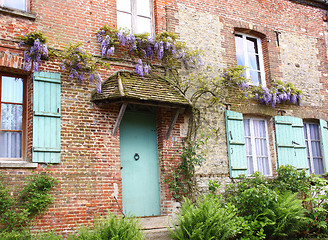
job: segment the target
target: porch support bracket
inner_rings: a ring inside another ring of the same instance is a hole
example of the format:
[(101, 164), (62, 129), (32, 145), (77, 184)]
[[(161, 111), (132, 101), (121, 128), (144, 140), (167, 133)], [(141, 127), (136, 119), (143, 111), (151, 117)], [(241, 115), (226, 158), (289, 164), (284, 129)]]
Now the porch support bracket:
[(127, 105), (127, 103), (123, 103), (120, 109), (119, 114), (116, 120), (113, 130), (113, 136), (115, 136), (116, 135), (119, 128), (120, 124), (125, 112)]
[(173, 117), (170, 125), (168, 130), (166, 134), (166, 140), (168, 140), (171, 134), (175, 124), (180, 113), (184, 111), (183, 110), (182, 108), (178, 108), (175, 113)]

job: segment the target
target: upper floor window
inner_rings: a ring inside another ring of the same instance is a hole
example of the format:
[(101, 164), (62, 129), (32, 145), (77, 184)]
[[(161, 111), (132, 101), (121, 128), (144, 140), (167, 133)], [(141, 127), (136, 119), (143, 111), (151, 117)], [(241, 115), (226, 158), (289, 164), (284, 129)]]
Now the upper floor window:
[(129, 29), (133, 33), (148, 33), (152, 34), (153, 30), (152, 23), (152, 0), (117, 0), (117, 28), (125, 28)]
[(242, 65), (246, 67), (245, 73), (247, 78), (251, 80), (251, 84), (257, 86), (266, 86), (263, 58), (261, 43), (261, 39), (248, 35), (240, 33), (235, 33), (235, 41), (237, 61), (237, 65)]
[(258, 171), (259, 172), (264, 175), (271, 175), (271, 170), (269, 158), (269, 148), (268, 141), (267, 124), (266, 120), (262, 119), (250, 118), (243, 118), (244, 128), (244, 132), (246, 152), (247, 164), (247, 175), (251, 175)]
[(320, 128), (319, 124), (313, 123), (305, 123), (304, 126), (305, 143), (306, 143), (307, 154), (310, 172), (310, 173), (314, 173), (320, 175), (325, 173), (324, 167), (324, 163), (323, 158), (321, 146)]
[(27, 11), (27, 4), (26, 0), (0, 0), (0, 6), (5, 7), (7, 7), (20, 10), (25, 11)]
[(24, 115), (25, 109), (24, 92), (24, 88), (25, 88), (23, 79), (4, 75), (0, 75), (0, 120), (0, 158), (4, 158), (13, 159), (22, 158), (24, 135), (24, 131), (25, 119)]

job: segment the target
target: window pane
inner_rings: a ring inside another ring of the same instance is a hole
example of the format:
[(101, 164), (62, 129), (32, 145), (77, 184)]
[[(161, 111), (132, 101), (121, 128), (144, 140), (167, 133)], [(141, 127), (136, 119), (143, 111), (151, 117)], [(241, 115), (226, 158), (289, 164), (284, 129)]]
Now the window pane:
[(5, 130), (22, 130), (22, 116), (23, 106), (21, 105), (5, 104), (1, 104), (1, 124), (0, 129)]
[(245, 138), (245, 142), (246, 152), (247, 157), (248, 156), (252, 155), (251, 139), (252, 138)]
[(130, 31), (132, 30), (131, 21), (131, 14), (124, 13), (120, 12), (117, 12), (117, 28), (125, 28), (130, 30)]
[(248, 175), (252, 175), (254, 173), (253, 158), (251, 157), (247, 157), (247, 171)]
[(319, 129), (319, 125), (317, 124), (308, 124), (308, 125), (310, 129), (310, 136), (311, 140), (320, 140)]
[(251, 81), (252, 79), (252, 84), (256, 86), (259, 86), (261, 82), (261, 80), (260, 73), (256, 71), (249, 70)]
[(316, 142), (311, 142), (312, 148), (312, 153), (313, 157), (320, 157), (322, 156), (321, 151), (321, 143), (318, 141), (314, 141)]
[(255, 137), (266, 137), (265, 122), (266, 121), (260, 120), (254, 120), (253, 122)]
[(26, 5), (25, 0), (4, 0), (4, 6), (7, 7), (13, 8), (25, 11), (26, 9)]
[(264, 175), (268, 175), (270, 174), (269, 167), (268, 158), (266, 157), (260, 157), (257, 159), (258, 165), (258, 171), (262, 173)]
[(314, 173), (316, 174), (320, 174), (318, 175), (324, 174), (324, 171), (323, 162), (322, 158), (313, 158), (314, 168)]
[(253, 54), (258, 53), (257, 39), (254, 38), (246, 37), (247, 49), (248, 53)]
[(0, 148), (0, 158), (21, 158), (21, 154), (22, 150), (21, 151), (22, 141), (21, 143), (22, 137), (22, 133), (12, 132), (5, 132), (1, 131), (0, 134), (0, 143), (1, 141)]
[(145, 16), (150, 18), (151, 17), (150, 6), (150, 0), (137, 0), (137, 15)]
[(259, 61), (259, 57), (258, 55), (250, 54), (248, 56), (249, 65), (248, 63), (249, 66), (248, 66), (251, 70), (255, 70), (259, 71), (260, 69)]
[(235, 35), (236, 54), (237, 60), (237, 65), (245, 65), (245, 59), (243, 47), (243, 40), (242, 36), (238, 35)]
[(23, 103), (23, 80), (20, 78), (16, 78), (3, 76), (2, 79), (1, 103), (2, 102), (22, 103)]
[(303, 129), (304, 129), (304, 133), (306, 141), (308, 138), (307, 134), (308, 136), (307, 131), (307, 125), (305, 125)]
[(129, 0), (117, 0), (117, 10), (126, 12), (131, 13), (131, 1)]
[(250, 119), (245, 119), (243, 120), (244, 126), (244, 136), (250, 136)]
[(137, 17), (137, 26), (136, 33), (151, 33), (151, 19), (142, 17)]

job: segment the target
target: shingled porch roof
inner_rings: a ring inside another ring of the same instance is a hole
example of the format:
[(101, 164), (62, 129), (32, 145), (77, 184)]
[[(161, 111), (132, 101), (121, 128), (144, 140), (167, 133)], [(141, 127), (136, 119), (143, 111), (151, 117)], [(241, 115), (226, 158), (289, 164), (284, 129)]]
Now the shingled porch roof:
[(190, 104), (179, 91), (166, 80), (155, 74), (150, 74), (147, 76), (141, 77), (136, 72), (124, 70), (121, 70), (114, 73), (106, 80), (102, 84), (102, 89), (101, 93), (92, 93), (92, 101), (97, 104), (101, 105), (105, 104), (125, 102), (146, 104), (153, 105), (169, 105), (179, 107), (188, 107)]

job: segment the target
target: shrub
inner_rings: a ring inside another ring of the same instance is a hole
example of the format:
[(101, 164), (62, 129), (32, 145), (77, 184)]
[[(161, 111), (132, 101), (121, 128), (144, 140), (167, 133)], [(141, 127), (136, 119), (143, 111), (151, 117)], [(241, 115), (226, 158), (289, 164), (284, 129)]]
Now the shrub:
[(181, 209), (181, 213), (178, 217), (178, 226), (175, 226), (175, 231), (171, 231), (171, 235), (172, 239), (180, 240), (189, 239), (200, 239), (204, 240), (215, 239), (230, 239), (237, 235), (237, 233), (241, 230), (243, 223), (243, 219), (237, 216), (237, 209), (231, 204), (223, 205), (221, 199), (211, 195), (201, 199), (195, 206), (190, 200), (186, 199)]
[(80, 229), (77, 235), (72, 235), (67, 239), (74, 240), (106, 240), (110, 239), (121, 240), (140, 240), (144, 239), (143, 235), (138, 224), (138, 222), (135, 218), (131, 217), (117, 217), (115, 214), (111, 213), (104, 219), (97, 220), (93, 228), (88, 229), (84, 227)]
[(268, 239), (282, 239), (285, 237), (292, 237), (298, 234), (300, 229), (302, 229), (309, 220), (305, 215), (305, 210), (302, 205), (302, 201), (297, 198), (297, 194), (288, 191), (279, 195), (277, 201), (273, 206), (271, 213), (267, 217), (271, 220), (273, 224), (267, 225), (264, 229), (267, 234)]
[(49, 206), (53, 200), (53, 198), (50, 194), (51, 189), (53, 188), (55, 183), (55, 179), (49, 175), (43, 174), (36, 174), (31, 177), (28, 183), (23, 189), (18, 197), (18, 202), (10, 196), (6, 187), (5, 188), (1, 182), (0, 185), (0, 228), (9, 231), (14, 231), (13, 236), (16, 234), (14, 230), (22, 229), (27, 226), (31, 218), (42, 211)]
[(52, 177), (48, 175), (44, 174), (39, 174), (31, 177), (31, 181), (29, 181), (22, 191), (20, 197), (20, 201), (23, 207), (28, 211), (29, 215), (34, 215), (39, 213), (48, 207), (53, 201), (53, 197), (49, 193), (55, 185), (56, 180)]

